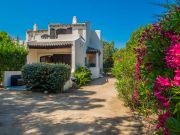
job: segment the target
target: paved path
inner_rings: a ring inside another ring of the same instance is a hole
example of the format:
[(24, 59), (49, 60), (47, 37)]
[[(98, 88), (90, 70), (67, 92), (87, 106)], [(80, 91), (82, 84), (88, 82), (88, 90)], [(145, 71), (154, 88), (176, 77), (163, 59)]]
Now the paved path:
[(37, 135), (82, 135), (119, 135), (139, 135), (143, 134), (142, 123), (136, 116), (132, 114), (128, 108), (123, 106), (123, 102), (118, 99), (116, 91), (114, 85), (116, 79), (110, 78), (102, 78), (94, 81), (88, 86), (86, 86), (79, 90), (74, 90), (69, 93), (60, 94), (56, 95), (48, 95), (37, 93), (8, 92), (0, 91), (0, 135)]

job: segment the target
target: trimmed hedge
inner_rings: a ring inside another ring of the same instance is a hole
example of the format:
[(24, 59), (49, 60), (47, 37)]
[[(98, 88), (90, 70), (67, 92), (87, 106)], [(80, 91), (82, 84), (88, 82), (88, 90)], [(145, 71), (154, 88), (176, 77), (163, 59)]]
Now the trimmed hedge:
[(73, 73), (75, 74), (73, 74), (76, 79), (76, 83), (78, 87), (88, 84), (91, 80), (91, 75), (92, 75), (90, 70), (86, 67), (80, 67)]
[(70, 77), (71, 70), (69, 66), (64, 64), (53, 64), (41, 63), (38, 63), (34, 64), (28, 64), (22, 67), (22, 75), (26, 85), (31, 88), (32, 91), (37, 91), (42, 92), (46, 90), (46, 91), (51, 92), (62, 92), (63, 88), (65, 83)]

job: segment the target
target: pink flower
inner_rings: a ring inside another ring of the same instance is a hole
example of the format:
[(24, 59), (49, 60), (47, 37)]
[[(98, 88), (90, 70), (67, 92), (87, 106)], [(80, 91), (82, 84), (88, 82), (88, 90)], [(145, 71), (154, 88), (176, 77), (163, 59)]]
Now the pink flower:
[(172, 45), (167, 49), (165, 58), (167, 66), (170, 68), (176, 69), (180, 67), (180, 43), (176, 43), (175, 45)]
[(171, 85), (168, 78), (164, 78), (160, 76), (158, 76), (157, 79), (157, 83), (158, 83), (162, 86), (171, 86)]
[(167, 101), (163, 103), (163, 106), (168, 109), (170, 108), (170, 103), (171, 102)]
[(164, 135), (170, 135), (169, 130), (170, 129), (165, 128), (164, 131)]
[(122, 62), (123, 60), (123, 58), (119, 58), (119, 62)]
[(180, 86), (180, 70), (176, 70), (175, 73), (174, 79), (174, 83), (176, 86)]
[(133, 99), (134, 101), (138, 101), (138, 91), (136, 89), (133, 94)]
[(160, 117), (158, 118), (159, 122), (156, 127), (158, 129), (162, 127), (164, 127), (164, 123), (166, 122), (167, 118), (171, 117), (171, 115), (169, 111), (167, 111), (163, 114), (158, 116)]
[(155, 83), (154, 88), (154, 94), (163, 107), (166, 107), (164, 108), (169, 109), (170, 107), (170, 102), (167, 97), (163, 96), (162, 93), (164, 91), (169, 87), (172, 87), (172, 84), (170, 83), (168, 78), (164, 78), (160, 76), (158, 76)]

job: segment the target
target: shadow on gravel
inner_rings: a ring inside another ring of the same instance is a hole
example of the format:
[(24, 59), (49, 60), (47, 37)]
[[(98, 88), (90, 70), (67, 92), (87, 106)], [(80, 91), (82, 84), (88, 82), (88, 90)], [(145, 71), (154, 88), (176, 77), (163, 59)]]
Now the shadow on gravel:
[(17, 92), (16, 94), (12, 94), (12, 92), (8, 92), (0, 91), (0, 127), (5, 126), (13, 126), (18, 125), (19, 120), (31, 113), (37, 113), (41, 112), (46, 114), (51, 113), (55, 111), (62, 110), (88, 110), (96, 108), (103, 107), (102, 102), (104, 102), (107, 100), (96, 98), (89, 98), (88, 96), (95, 94), (97, 92), (91, 91), (74, 90), (70, 93), (56, 94), (47, 95), (39, 93), (30, 93), (26, 94), (21, 92)]
[(50, 125), (48, 124), (43, 127), (49, 127), (45, 129), (50, 129), (55, 126), (56, 127), (55, 130), (51, 131), (52, 130), (41, 130), (43, 131), (42, 134), (46, 134), (46, 133), (50, 135), (51, 134), (55, 135), (60, 133), (63, 131), (64, 134), (65, 132), (65, 135), (74, 134), (78, 134), (82, 133), (86, 135), (120, 135), (125, 132), (128, 131), (128, 135), (139, 135), (143, 134), (142, 128), (142, 124), (134, 124), (133, 126), (131, 125), (126, 125), (124, 129), (119, 130), (118, 126), (131, 119), (133, 119), (129, 117), (116, 117), (112, 118), (95, 118), (97, 119), (93, 122), (89, 123), (71, 122), (71, 119), (65, 119), (60, 123), (58, 123), (54, 125)]
[(111, 77), (105, 76), (107, 77), (103, 77), (101, 78), (95, 79), (89, 84), (87, 85), (90, 86), (93, 85), (91, 86), (102, 85), (108, 83), (109, 79), (113, 77)]
[[(125, 131), (129, 131), (129, 135), (138, 135), (142, 134), (142, 126), (141, 122), (133, 118), (135, 117), (128, 117), (122, 116), (111, 118), (105, 118), (97, 117), (94, 121), (86, 123), (76, 121), (70, 118), (66, 118), (58, 123), (54, 123), (47, 118), (34, 116), (30, 114), (41, 113), (48, 114), (49, 117), (54, 117), (50, 113), (60, 110), (68, 111), (71, 110), (89, 110), (103, 107), (103, 103), (107, 100), (98, 98), (89, 98), (89, 96), (97, 93), (95, 91), (81, 90), (73, 90), (68, 93), (65, 93), (56, 95), (54, 94), (48, 95), (37, 93), (28, 93), (16, 92), (18, 93), (6, 92), (0, 91), (0, 135), (29, 135), (33, 134), (44, 135), (56, 135), (60, 134), (67, 135), (82, 134), (89, 135), (87, 134), (100, 135), (116, 135), (121, 134)], [(128, 121), (137, 121), (138, 124), (125, 125), (123, 129), (119, 130), (118, 126), (127, 122)], [(100, 85), (107, 82), (107, 78), (97, 79), (95, 85)], [(25, 127), (29, 130), (25, 133), (25, 129), (21, 127)]]

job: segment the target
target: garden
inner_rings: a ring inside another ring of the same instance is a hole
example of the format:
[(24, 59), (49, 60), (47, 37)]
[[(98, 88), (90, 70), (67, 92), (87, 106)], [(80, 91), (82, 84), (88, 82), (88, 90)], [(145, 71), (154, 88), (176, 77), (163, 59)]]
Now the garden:
[(180, 6), (178, 4), (174, 4), (162, 5), (167, 8), (167, 12), (159, 17), (157, 22), (151, 25), (151, 24), (141, 27), (139, 29), (132, 33), (130, 40), (127, 42), (126, 47), (117, 51), (114, 55), (114, 67), (112, 71), (114, 75), (118, 80), (116, 85), (118, 90), (119, 96), (123, 98), (126, 104), (131, 107), (131, 109), (138, 111), (141, 114), (148, 116), (153, 114), (158, 116), (153, 122), (156, 126), (156, 133), (154, 134), (176, 135), (180, 134), (180, 24)]

